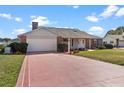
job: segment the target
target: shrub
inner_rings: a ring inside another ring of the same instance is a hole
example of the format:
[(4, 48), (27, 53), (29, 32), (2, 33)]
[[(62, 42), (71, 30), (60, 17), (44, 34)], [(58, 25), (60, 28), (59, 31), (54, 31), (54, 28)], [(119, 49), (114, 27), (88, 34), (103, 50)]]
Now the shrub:
[(106, 49), (112, 49), (113, 47), (113, 45), (109, 44), (105, 44)]
[(28, 44), (26, 43), (22, 43), (14, 42), (10, 44), (9, 43), (8, 47), (11, 47), (11, 52), (15, 54), (18, 53), (16, 54), (21, 53), (23, 54), (26, 53)]
[(25, 53), (26, 53), (28, 44), (26, 43), (19, 43), (20, 45), (20, 51), (18, 52)]
[(58, 52), (66, 52), (68, 49), (68, 45), (66, 44), (58, 44)]
[(98, 49), (105, 49), (107, 48), (103, 45), (99, 46), (98, 45)]
[(86, 48), (80, 48), (77, 50), (82, 51), (86, 50), (84, 49)]

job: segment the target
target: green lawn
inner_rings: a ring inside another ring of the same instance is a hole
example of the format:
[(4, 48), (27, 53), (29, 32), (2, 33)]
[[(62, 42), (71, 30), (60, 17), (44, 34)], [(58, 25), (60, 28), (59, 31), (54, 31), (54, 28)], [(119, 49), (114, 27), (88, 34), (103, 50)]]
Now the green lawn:
[(0, 55), (0, 87), (9, 87), (17, 85), (16, 84), (16, 83), (18, 76), (21, 66), (22, 63), (25, 55)]
[(107, 62), (114, 63), (112, 64), (124, 65), (124, 49), (110, 49), (106, 50), (102, 50), (88, 51), (82, 51), (80, 52), (75, 54), (75, 55), (82, 56), (94, 59), (99, 60), (101, 60)]

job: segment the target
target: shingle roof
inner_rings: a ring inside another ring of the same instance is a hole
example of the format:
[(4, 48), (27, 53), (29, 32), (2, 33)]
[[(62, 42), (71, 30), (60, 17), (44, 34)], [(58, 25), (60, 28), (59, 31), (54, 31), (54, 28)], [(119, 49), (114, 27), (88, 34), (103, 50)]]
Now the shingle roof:
[[(93, 35), (91, 35), (83, 31), (78, 30), (80, 29), (65, 28), (61, 28), (49, 27), (40, 27), (37, 29), (35, 29), (39, 31), (46, 30), (58, 36), (60, 36), (64, 38), (101, 38)], [(31, 32), (26, 32), (28, 33), (21, 34), (24, 35), (28, 34)]]

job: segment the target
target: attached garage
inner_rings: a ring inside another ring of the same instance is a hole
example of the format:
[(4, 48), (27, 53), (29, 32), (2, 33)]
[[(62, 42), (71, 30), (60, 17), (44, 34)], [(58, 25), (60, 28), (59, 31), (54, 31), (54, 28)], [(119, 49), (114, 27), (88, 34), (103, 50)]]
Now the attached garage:
[(119, 40), (119, 45), (120, 47), (124, 47), (124, 40)]
[[(31, 52), (46, 51), (57, 51), (57, 36), (54, 34), (45, 29), (39, 30), (41, 29), (36, 29), (23, 35), (24, 37), (25, 35), (25, 42), (29, 43), (28, 44), (27, 52)], [(21, 39), (23, 39), (22, 37)]]
[(29, 52), (33, 52), (36, 51), (34, 52), (39, 51), (57, 51), (57, 42), (56, 38), (54, 39), (27, 39), (28, 47), (27, 51)]

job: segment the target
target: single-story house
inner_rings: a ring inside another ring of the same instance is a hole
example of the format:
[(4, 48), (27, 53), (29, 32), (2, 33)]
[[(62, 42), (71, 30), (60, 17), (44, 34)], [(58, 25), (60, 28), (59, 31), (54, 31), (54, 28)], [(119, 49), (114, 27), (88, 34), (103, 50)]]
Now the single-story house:
[(103, 39), (103, 43), (107, 44), (111, 44), (115, 47), (124, 47), (124, 33), (121, 35), (111, 35), (107, 34)]
[(0, 41), (0, 45), (2, 45), (6, 46), (10, 44), (11, 43), (13, 42), (11, 41), (7, 41), (9, 42), (2, 41), (1, 43)]
[(96, 48), (97, 46), (102, 44), (102, 38), (92, 35), (89, 34), (83, 31), (78, 30), (80, 29), (63, 28), (47, 27), (38, 27), (38, 23), (36, 22), (32, 22), (32, 31), (22, 34), (18, 35), (19, 40), (22, 42), (26, 42), (28, 43), (28, 47), (27, 52), (45, 51), (57, 51), (57, 45), (59, 44), (66, 43), (68, 46), (68, 52), (70, 52), (70, 49), (76, 49), (83, 48), (85, 49)]
[(4, 43), (5, 42), (0, 42), (0, 45), (3, 45)]

